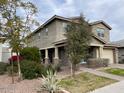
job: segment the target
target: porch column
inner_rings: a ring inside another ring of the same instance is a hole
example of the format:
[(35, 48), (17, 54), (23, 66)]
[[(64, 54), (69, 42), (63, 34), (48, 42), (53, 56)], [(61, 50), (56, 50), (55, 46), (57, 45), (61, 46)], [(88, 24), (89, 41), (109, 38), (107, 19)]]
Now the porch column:
[(48, 49), (45, 49), (45, 64), (48, 64)]
[(55, 52), (54, 63), (57, 64), (59, 63), (59, 58), (58, 51), (58, 47), (55, 47)]
[(99, 49), (99, 58), (102, 58), (103, 56), (103, 46), (100, 46)]
[(119, 60), (118, 59), (118, 50), (119, 49), (115, 48), (115, 62), (114, 63), (118, 64)]
[(99, 58), (99, 52), (98, 48), (94, 48), (96, 49), (96, 58)]

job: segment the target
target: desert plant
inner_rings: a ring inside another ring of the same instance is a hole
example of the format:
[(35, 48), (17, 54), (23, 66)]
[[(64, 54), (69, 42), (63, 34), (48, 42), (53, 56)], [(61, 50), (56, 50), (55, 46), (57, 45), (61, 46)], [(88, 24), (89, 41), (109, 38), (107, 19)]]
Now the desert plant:
[(43, 76), (43, 80), (41, 88), (41, 91), (46, 91), (50, 93), (58, 93), (56, 92), (60, 90), (60, 84), (59, 86), (60, 80), (58, 80), (56, 76), (56, 72), (54, 73), (53, 71), (49, 70), (48, 69), (47, 74), (46, 76)]
[(0, 62), (0, 75), (4, 74), (6, 72), (7, 64), (2, 62)]

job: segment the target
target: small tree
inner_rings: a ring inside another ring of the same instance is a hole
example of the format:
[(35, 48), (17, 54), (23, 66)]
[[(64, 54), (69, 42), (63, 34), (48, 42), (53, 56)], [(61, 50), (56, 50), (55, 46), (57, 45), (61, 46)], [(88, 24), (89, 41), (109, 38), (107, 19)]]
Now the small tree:
[(85, 59), (87, 55), (90, 42), (92, 34), (91, 33), (91, 27), (90, 27), (88, 22), (84, 20), (86, 19), (82, 16), (80, 16), (79, 21), (78, 23), (73, 22), (68, 25), (67, 26), (66, 31), (67, 31), (66, 35), (67, 39), (67, 50), (66, 48), (68, 56), (71, 63), (71, 71), (73, 76), (75, 75), (76, 65), (81, 62), (81, 59)]
[[(31, 32), (31, 27), (34, 25), (38, 25), (36, 20), (34, 20), (34, 17), (37, 12), (37, 7), (36, 9), (35, 5), (28, 1), (26, 3), (26, 0), (0, 0), (0, 33), (4, 35), (6, 39), (7, 43), (8, 42), (10, 46), (11, 49), (12, 47), (12, 52), (15, 52), (17, 55), (18, 70), (19, 80), (21, 77), (21, 72), (19, 60), (19, 55), (20, 51), (24, 44), (25, 38), (25, 36)], [(22, 9), (23, 15), (19, 14)]]

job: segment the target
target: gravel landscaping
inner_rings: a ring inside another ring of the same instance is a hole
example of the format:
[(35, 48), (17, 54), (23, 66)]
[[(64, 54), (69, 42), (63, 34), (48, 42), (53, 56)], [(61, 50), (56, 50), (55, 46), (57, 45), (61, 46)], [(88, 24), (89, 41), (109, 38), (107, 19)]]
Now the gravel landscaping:
[(7, 75), (4, 75), (0, 76), (0, 93), (36, 93), (37, 89), (41, 84), (41, 79), (26, 80), (20, 81), (22, 82), (17, 82), (17, 77), (15, 77), (15, 82), (13, 85), (11, 82), (11, 77)]
[[(15, 81), (13, 85), (12, 82), (12, 77), (7, 75), (7, 74), (4, 75), (0, 75), (0, 93), (36, 93), (39, 87), (41, 86), (42, 82), (42, 78), (27, 80), (28, 79), (23, 80), (20, 82), (17, 81), (17, 77), (15, 75), (14, 80)], [(63, 69), (62, 71), (58, 73), (57, 77), (61, 79), (61, 78), (65, 77), (65, 76), (70, 74), (70, 69), (64, 68), (63, 67), (64, 71)]]

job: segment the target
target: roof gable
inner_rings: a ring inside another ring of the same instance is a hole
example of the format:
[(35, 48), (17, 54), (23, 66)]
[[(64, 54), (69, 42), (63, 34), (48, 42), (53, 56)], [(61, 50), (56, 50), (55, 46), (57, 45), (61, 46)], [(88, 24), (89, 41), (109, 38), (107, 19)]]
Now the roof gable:
[(92, 26), (93, 25), (100, 24), (100, 23), (104, 25), (105, 26), (110, 30), (112, 29), (107, 23), (102, 20), (98, 21), (92, 22), (89, 24)]

